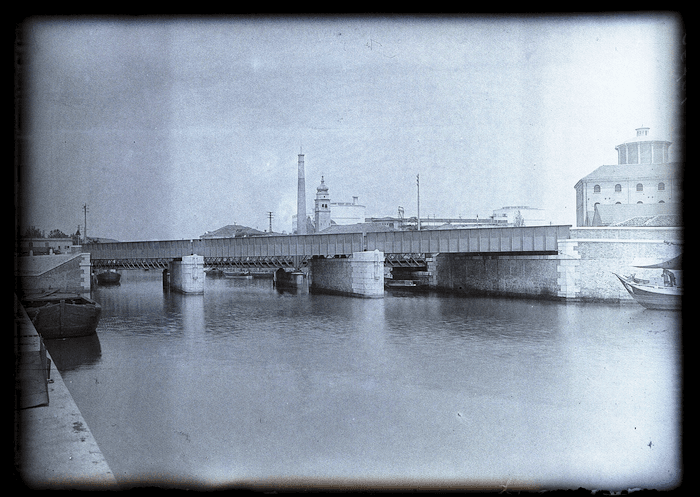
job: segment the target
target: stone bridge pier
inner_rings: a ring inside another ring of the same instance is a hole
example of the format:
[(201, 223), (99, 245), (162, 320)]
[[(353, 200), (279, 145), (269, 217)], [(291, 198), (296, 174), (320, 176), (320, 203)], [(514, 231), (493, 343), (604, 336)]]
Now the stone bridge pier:
[(356, 252), (349, 257), (337, 258), (316, 258), (309, 261), (309, 272), (310, 282), (309, 287), (311, 291), (368, 298), (382, 298), (384, 294), (384, 266), (385, 254), (377, 250), (372, 251)]
[(194, 254), (189, 256), (185, 256), (172, 260), (163, 274), (163, 284), (164, 288), (186, 294), (203, 294), (205, 277), (204, 268), (204, 257), (199, 255)]

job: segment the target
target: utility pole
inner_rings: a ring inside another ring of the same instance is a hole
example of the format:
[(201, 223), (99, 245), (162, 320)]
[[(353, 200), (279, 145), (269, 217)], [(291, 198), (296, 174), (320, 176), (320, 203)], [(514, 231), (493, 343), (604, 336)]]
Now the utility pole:
[(87, 216), (88, 208), (87, 204), (84, 204), (83, 208), (84, 212), (84, 222), (83, 239), (84, 243), (87, 243)]
[(268, 212), (269, 224), (269, 232), (271, 235), (272, 231), (272, 224), (273, 212)]
[(417, 174), (417, 228), (420, 232), (421, 229), (420, 210), (420, 185), (419, 174)]

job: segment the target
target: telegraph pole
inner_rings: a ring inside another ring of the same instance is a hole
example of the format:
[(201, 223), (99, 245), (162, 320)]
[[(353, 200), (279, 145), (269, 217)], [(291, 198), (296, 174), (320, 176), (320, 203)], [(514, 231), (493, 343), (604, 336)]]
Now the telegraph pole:
[(420, 209), (420, 185), (419, 174), (417, 174), (417, 230), (421, 230)]
[(269, 224), (269, 232), (271, 235), (272, 231), (272, 224), (273, 212), (268, 212)]

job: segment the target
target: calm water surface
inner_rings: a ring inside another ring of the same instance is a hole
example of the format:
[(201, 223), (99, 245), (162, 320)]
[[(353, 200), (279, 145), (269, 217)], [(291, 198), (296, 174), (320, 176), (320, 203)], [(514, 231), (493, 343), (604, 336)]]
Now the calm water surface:
[(680, 483), (682, 464), (680, 455), (681, 343), (680, 313), (647, 310), (635, 305), (620, 306), (388, 293), (384, 299), (362, 299), (323, 295), (278, 293), (269, 280), (207, 279), (204, 296), (163, 293), (159, 271), (123, 271), (121, 287), (95, 287), (92, 296), (104, 307), (97, 338), (48, 343), (48, 348), (119, 483), (138, 484), (214, 485), (229, 484), (285, 486), (304, 483), (470, 486), (560, 488), (668, 488)]

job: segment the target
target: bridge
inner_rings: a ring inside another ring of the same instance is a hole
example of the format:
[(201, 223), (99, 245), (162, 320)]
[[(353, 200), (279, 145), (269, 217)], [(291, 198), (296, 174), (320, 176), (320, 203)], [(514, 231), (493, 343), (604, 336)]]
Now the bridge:
[(354, 253), (377, 250), (385, 255), (385, 264), (394, 267), (424, 267), (426, 257), (442, 253), (463, 253), (475, 255), (554, 255), (558, 253), (558, 240), (569, 238), (569, 224), (527, 227), (491, 227), (439, 230), (370, 232), (361, 233), (266, 236), (235, 238), (122, 242), (86, 244), (82, 251), (90, 253), (92, 266), (99, 269), (124, 269), (167, 268), (170, 261), (194, 254), (203, 256), (205, 266), (211, 267), (270, 268), (299, 268), (316, 258), (346, 258)]

